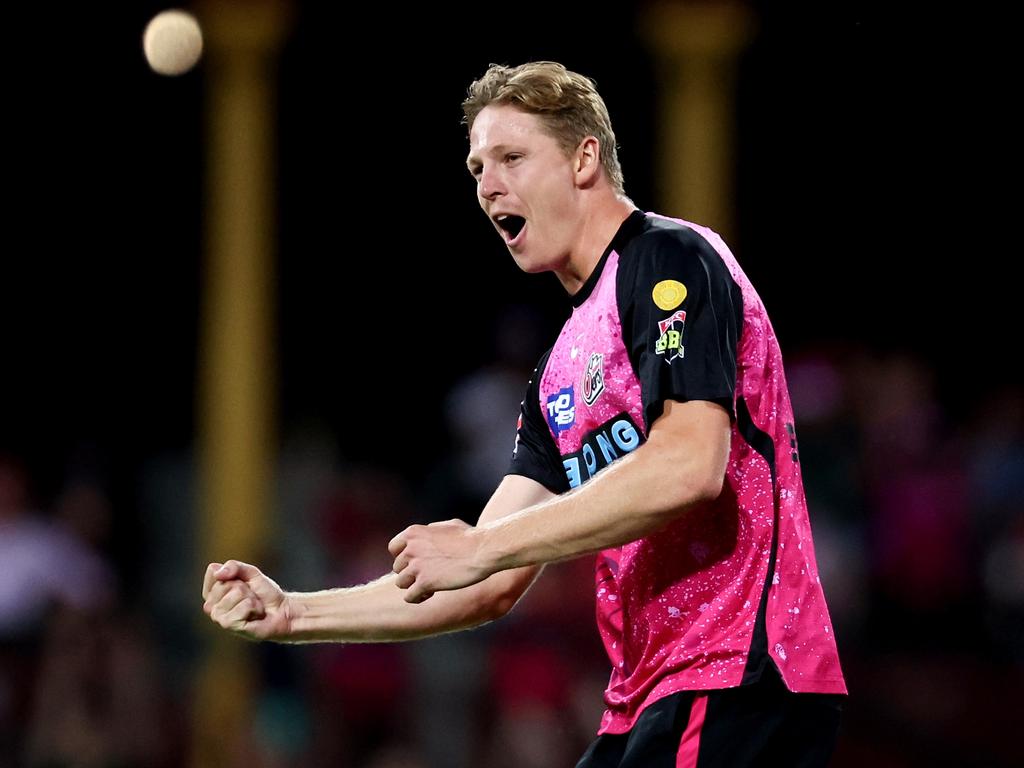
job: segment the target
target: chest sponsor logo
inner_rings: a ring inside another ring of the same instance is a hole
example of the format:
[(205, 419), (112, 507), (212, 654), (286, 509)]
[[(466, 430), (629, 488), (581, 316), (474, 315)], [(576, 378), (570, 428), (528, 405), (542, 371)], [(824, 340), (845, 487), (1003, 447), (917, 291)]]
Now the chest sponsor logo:
[(571, 489), (577, 487), (617, 459), (635, 450), (643, 441), (642, 434), (628, 414), (622, 413), (594, 429), (585, 437), (581, 449), (575, 453), (563, 456), (563, 463)]
[(588, 362), (582, 381), (582, 393), (584, 401), (588, 406), (592, 406), (600, 395), (604, 390), (604, 380), (603, 361), (604, 355), (601, 353), (593, 353)]
[(659, 336), (655, 344), (655, 353), (664, 356), (666, 362), (671, 364), (673, 360), (684, 357), (684, 348), (682, 344), (682, 338), (686, 315), (685, 310), (679, 310), (669, 317), (658, 322)]
[(663, 280), (655, 285), (652, 292), (652, 298), (656, 306), (663, 310), (667, 311), (672, 310), (679, 306), (685, 299), (688, 292), (684, 284), (675, 280)]
[(568, 386), (549, 396), (546, 403), (547, 420), (552, 431), (556, 437), (562, 432), (572, 427), (575, 422), (575, 410), (574, 391), (572, 386)]

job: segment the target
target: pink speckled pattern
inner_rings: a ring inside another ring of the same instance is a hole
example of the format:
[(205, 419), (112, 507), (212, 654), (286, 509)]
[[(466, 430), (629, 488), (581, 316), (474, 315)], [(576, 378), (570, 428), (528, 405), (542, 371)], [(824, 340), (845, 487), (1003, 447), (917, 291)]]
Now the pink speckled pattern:
[[(709, 229), (674, 219), (702, 235), (721, 256), (743, 293), (744, 318), (737, 356), (737, 394), (744, 396), (754, 424), (774, 440), (779, 488), (773, 495), (769, 465), (734, 429), (724, 492), (714, 503), (692, 511), (655, 535), (600, 553), (596, 567), (596, 606), (599, 630), (612, 666), (599, 733), (621, 733), (630, 729), (645, 706), (675, 691), (734, 687), (742, 681), (770, 556), (775, 504), (779, 506), (780, 525), (775, 578), (769, 593), (767, 616), (768, 648), (788, 687), (795, 692), (846, 693), (846, 689), (815, 560), (799, 464), (792, 459), (787, 425), (793, 418), (777, 340), (760, 299), (721, 238)], [(575, 393), (575, 420), (572, 427), (553, 436), (563, 457), (580, 449), (586, 434), (624, 412), (643, 430), (640, 386), (624, 346), (615, 292), (619, 253), (611, 252), (592, 294), (570, 316), (553, 348), (539, 386), (542, 413), (550, 396), (571, 384)], [(602, 353), (605, 388), (590, 407), (581, 395), (588, 362), (593, 353)]]
[[(565, 455), (579, 450), (583, 439), (591, 430), (624, 411), (629, 413), (636, 425), (643, 426), (640, 385), (635, 375), (622, 339), (622, 330), (617, 308), (615, 291), (619, 254), (611, 252), (598, 282), (588, 300), (575, 310), (564, 326), (551, 352), (540, 386), (542, 413), (546, 407), (546, 395), (573, 383), (576, 393), (576, 419), (573, 428), (560, 433), (556, 440), (560, 454)], [(592, 406), (587, 406), (580, 394), (583, 390), (582, 382), (590, 357), (593, 352), (603, 353), (604, 389)]]

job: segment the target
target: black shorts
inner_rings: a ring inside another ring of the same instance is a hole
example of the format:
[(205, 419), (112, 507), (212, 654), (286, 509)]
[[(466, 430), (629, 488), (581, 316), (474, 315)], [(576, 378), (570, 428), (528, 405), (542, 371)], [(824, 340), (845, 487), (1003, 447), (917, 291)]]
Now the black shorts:
[(684, 691), (662, 698), (644, 710), (631, 730), (624, 734), (605, 734), (597, 737), (575, 768), (742, 768), (748, 766), (815, 768), (826, 766), (835, 747), (844, 695), (793, 693), (786, 688), (773, 664), (769, 664), (758, 682), (736, 688), (706, 691)]

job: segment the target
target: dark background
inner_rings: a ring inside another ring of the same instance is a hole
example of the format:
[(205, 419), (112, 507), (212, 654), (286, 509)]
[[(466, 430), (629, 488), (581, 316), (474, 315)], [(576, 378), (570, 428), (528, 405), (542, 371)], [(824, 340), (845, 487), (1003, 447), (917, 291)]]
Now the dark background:
[[(611, 109), (630, 194), (640, 207), (653, 211), (653, 118), (658, 98), (646, 49), (630, 33), (634, 20), (630, 5), (609, 13), (526, 5), (440, 17), (422, 8), (409, 12), (332, 11), (309, 2), (297, 6), (280, 70), (278, 287), (281, 419), (355, 420), (362, 437), (350, 447), (379, 457), (389, 449), (388, 426), (410, 408), (427, 410), (454, 377), (486, 359), (492, 321), (501, 306), (520, 302), (544, 307), (553, 330), (569, 309), (554, 279), (520, 275), (478, 210), (463, 162), (466, 146), (459, 105), (465, 86), (491, 63), (554, 57), (596, 79)], [(742, 61), (738, 99), (737, 231), (731, 245), (768, 305), (785, 348), (852, 341), (916, 352), (931, 361), (950, 406), (961, 409), (1002, 373), (1014, 316), (1008, 233), (1015, 176), (1011, 168), (1007, 101), (1011, 56), (1001, 19), (907, 18), (852, 5), (817, 14), (779, 14), (767, 5), (759, 9), (758, 34)], [(8, 342), (2, 389), (2, 444), (59, 473), (69, 454), (89, 442), (116, 475), (149, 452), (188, 445), (192, 438), (202, 226), (202, 70), (177, 78), (157, 77), (142, 60), (139, 31), (159, 4), (141, 2), (130, 8), (16, 8), (7, 51), (7, 238), (1, 311)], [(380, 408), (353, 408), (353, 367), (372, 356), (378, 372), (368, 389)]]

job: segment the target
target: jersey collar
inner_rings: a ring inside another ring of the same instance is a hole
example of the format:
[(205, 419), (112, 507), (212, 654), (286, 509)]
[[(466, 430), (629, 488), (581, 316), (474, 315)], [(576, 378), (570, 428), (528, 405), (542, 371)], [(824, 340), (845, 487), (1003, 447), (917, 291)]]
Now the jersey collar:
[(607, 260), (612, 251), (621, 252), (627, 243), (640, 232), (646, 219), (646, 215), (641, 210), (637, 209), (632, 211), (622, 223), (590, 275), (578, 291), (571, 296), (571, 302), (574, 308), (581, 306), (589, 297), (600, 278)]

